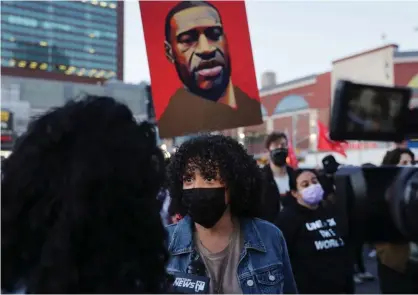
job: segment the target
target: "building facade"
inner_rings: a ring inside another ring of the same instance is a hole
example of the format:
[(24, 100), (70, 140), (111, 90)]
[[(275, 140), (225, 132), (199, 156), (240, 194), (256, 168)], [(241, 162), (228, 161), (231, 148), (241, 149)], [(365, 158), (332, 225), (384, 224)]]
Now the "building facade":
[[(25, 132), (31, 119), (43, 113), (51, 108), (61, 106), (71, 99), (81, 97), (88, 94), (102, 96), (110, 96), (121, 102), (125, 103), (132, 111), (137, 121), (143, 121), (148, 119), (147, 108), (147, 95), (146, 88), (148, 84), (144, 82), (137, 84), (126, 84), (116, 80), (108, 80), (102, 84), (94, 85), (87, 83), (77, 83), (65, 81), (50, 80), (10, 76), (2, 76), (1, 83), (2, 129), (15, 138)], [(8, 138), (2, 138), (3, 143), (8, 142), (7, 149), (11, 149), (12, 144)]]
[[(343, 58), (333, 62), (331, 71), (324, 73), (311, 75), (283, 83), (276, 82), (275, 75), (270, 72), (263, 77), (260, 92), (264, 124), (222, 131), (224, 134), (234, 137), (239, 140), (243, 141), (248, 151), (258, 158), (266, 157), (266, 151), (264, 145), (266, 135), (274, 131), (285, 132), (292, 141), (297, 154), (304, 154), (316, 151), (317, 137), (317, 119), (326, 125), (329, 123), (330, 111), (332, 103), (334, 85), (338, 79), (346, 79), (361, 83), (371, 83), (390, 86), (408, 86), (415, 89), (412, 104), (418, 107), (418, 51), (401, 52), (396, 45), (392, 44)], [(387, 143), (367, 143), (361, 144), (353, 142), (349, 144), (348, 148), (354, 150), (369, 148), (382, 148), (387, 147)]]
[(121, 102), (125, 103), (131, 110), (138, 121), (147, 120), (147, 106), (146, 102), (147, 98), (146, 87), (148, 84), (144, 82), (137, 84), (128, 84), (115, 80), (108, 80), (102, 84), (94, 85), (86, 83), (79, 83), (21, 77), (7, 76), (2, 76), (1, 83), (2, 108), (4, 103), (15, 102), (26, 102), (30, 107), (30, 112), (31, 116), (44, 112), (51, 108), (61, 106), (69, 100), (88, 94), (102, 96), (110, 96)]
[(95, 83), (109, 79), (123, 80), (123, 38), (124, 8), (123, 1), (1, 1), (1, 63), (2, 75), (38, 78), (85, 83)]
[(268, 85), (264, 84), (260, 90), (260, 94), (262, 103), (262, 110), (264, 123), (260, 125), (241, 128), (238, 133), (238, 137), (243, 138), (248, 151), (258, 157), (264, 156), (265, 152), (264, 142), (267, 135), (274, 131), (284, 132), (291, 139), (294, 146), (298, 151), (305, 151), (310, 149), (313, 145), (311, 136), (316, 130), (316, 123), (317, 119), (327, 123), (329, 118), (330, 94), (330, 73), (319, 74), (311, 75), (283, 83), (277, 83), (275, 80), (269, 79), (272, 84)]

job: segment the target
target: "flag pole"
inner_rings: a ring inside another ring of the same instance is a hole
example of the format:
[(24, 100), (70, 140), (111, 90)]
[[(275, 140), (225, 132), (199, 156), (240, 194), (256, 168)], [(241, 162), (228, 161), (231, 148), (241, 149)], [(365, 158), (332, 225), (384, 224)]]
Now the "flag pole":
[(318, 137), (319, 133), (318, 118), (318, 110), (315, 110), (310, 114), (314, 116), (313, 117), (314, 122), (316, 123), (311, 125), (315, 126), (314, 133), (316, 135), (315, 137), (314, 148), (316, 165), (317, 167), (315, 168), (318, 168), (319, 164), (318, 146)]
[(318, 146), (318, 139), (319, 133), (318, 118), (316, 121), (316, 126), (315, 135), (316, 133), (315, 142), (315, 154), (316, 168), (319, 168), (319, 156), (318, 151), (319, 153)]
[(318, 168), (319, 164), (319, 157), (318, 150), (317, 148), (315, 152), (316, 165)]
[(359, 165), (362, 165), (363, 162), (362, 151), (363, 150), (362, 143), (361, 141), (358, 141), (359, 147), (358, 153), (359, 157)]

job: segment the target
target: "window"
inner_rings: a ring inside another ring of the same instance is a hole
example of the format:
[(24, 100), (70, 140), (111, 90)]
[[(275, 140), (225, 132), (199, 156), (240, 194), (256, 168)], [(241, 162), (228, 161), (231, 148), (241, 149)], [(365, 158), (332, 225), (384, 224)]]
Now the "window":
[(47, 55), (45, 56), (53, 55), (53, 56), (57, 55), (65, 56), (72, 59), (82, 59), (92, 61), (102, 62), (109, 65), (115, 66), (117, 65), (117, 61), (116, 57), (104, 54), (96, 51), (93, 47), (89, 46), (85, 46), (82, 51), (80, 50), (76, 50), (68, 49), (64, 47), (53, 46), (50, 54), (48, 47), (42, 47), (38, 45), (41, 43), (32, 43), (18, 44), (14, 43), (4, 42), (2, 45), (2, 55), (5, 56), (11, 57), (18, 52), (24, 52), (33, 55)]
[(10, 16), (7, 17), (7, 19), (10, 24), (19, 25), (30, 27), (37, 27), (38, 25), (38, 21), (35, 19), (24, 17), (10, 15)]
[[(15, 26), (13, 30), (9, 30), (10, 25), (2, 25), (2, 40), (8, 42), (2, 42), (2, 46), (10, 46), (6, 48), (13, 49), (20, 43), (38, 43), (46, 36), (40, 34), (40, 30)], [(50, 46), (55, 46), (79, 52), (86, 52), (86, 42), (80, 41), (88, 37), (75, 36), (68, 34), (62, 33), (56, 35), (60, 39), (55, 41), (50, 39), (55, 39), (55, 34), (48, 36), (48, 42)], [(110, 56), (111, 60), (115, 59), (117, 53), (116, 49), (117, 43), (112, 41), (103, 41), (91, 39), (88, 48), (94, 47), (96, 55)], [(30, 33), (30, 35), (21, 35), (20, 32)]]
[[(113, 64), (107, 64), (98, 62), (79, 60), (66, 57), (68, 56), (58, 54), (53, 56), (47, 55), (41, 55), (35, 54), (28, 52), (19, 52), (3, 51), (2, 49), (2, 56), (6, 58), (10, 58), (17, 59), (22, 61), (34, 61), (42, 63), (43, 62), (50, 62), (57, 65), (61, 64), (68, 65), (73, 65), (78, 67), (82, 67), (97, 68), (107, 70), (116, 70), (117, 66), (116, 63), (112, 65)], [(21, 67), (26, 67), (22, 65)]]
[[(34, 20), (43, 21), (54, 21), (71, 25), (77, 20), (76, 24), (80, 26), (89, 27), (116, 32), (116, 28), (115, 24), (105, 23), (100, 23), (88, 21), (85, 20), (83, 13), (72, 13), (66, 17), (60, 15), (31, 11), (7, 5), (2, 5), (2, 16), (12, 17), (14, 22), (24, 22), (24, 20), (20, 20), (18, 19), (26, 18)], [(29, 25), (35, 27), (38, 25), (32, 25)]]
[(113, 9), (98, 9), (89, 5), (84, 4), (79, 1), (6, 1), (2, 2), (2, 6), (7, 6), (20, 7), (28, 9), (32, 9), (44, 12), (50, 11), (51, 7), (56, 11), (61, 11), (65, 10), (66, 12), (76, 14), (82, 12), (93, 12), (95, 17), (97, 17), (109, 21), (109, 17), (116, 16), (116, 11)]
[[(31, 35), (21, 35), (21, 38), (26, 39), (31, 39), (31, 37), (38, 36), (38, 38), (45, 38), (46, 33), (47, 36), (54, 39), (56, 38), (60, 40), (59, 42), (69, 40), (71, 44), (75, 43), (73, 41), (80, 43), (89, 43), (104, 47), (106, 49), (113, 50), (117, 45), (116, 39), (110, 40), (98, 39), (98, 37), (90, 38), (90, 34), (94, 34), (91, 30), (69, 27), (71, 31), (67, 31), (67, 27), (64, 25), (59, 28), (50, 28), (45, 32), (44, 30), (37, 28), (31, 28), (23, 26), (17, 25), (6, 24), (2, 24), (2, 33), (20, 35), (20, 33), (26, 33)], [(110, 38), (112, 33), (108, 33), (100, 32), (102, 37)], [(74, 33), (79, 33), (79, 35), (74, 35)], [(51, 27), (51, 24), (46, 25)], [(116, 33), (114, 36), (117, 37)], [(43, 24), (41, 25), (45, 28)]]
[(13, 101), (19, 101), (21, 98), (21, 88), (20, 84), (14, 83), (9, 83), (8, 81), (4, 81), (1, 86), (1, 95), (3, 102), (6, 101), (8, 102)]
[(268, 113), (265, 107), (261, 104), (261, 112), (263, 117), (266, 116), (268, 116)]
[(91, 64), (90, 66), (89, 63), (84, 63), (83, 66), (79, 66), (77, 67), (73, 65), (55, 63), (55, 61), (50, 65), (47, 60), (41, 61), (37, 61), (22, 59), (22, 60), (11, 58), (5, 58), (3, 57), (1, 62), (3, 66), (10, 67), (18, 67), (32, 70), (53, 71), (60, 72), (67, 75), (74, 75), (91, 77), (100, 78), (110, 79), (116, 76), (116, 69), (112, 70), (104, 70), (100, 68), (91, 68)]
[(309, 104), (307, 102), (304, 98), (304, 97), (297, 95), (289, 95), (282, 99), (277, 105), (274, 111), (274, 114), (278, 114), (295, 111), (298, 110), (305, 109), (309, 108)]

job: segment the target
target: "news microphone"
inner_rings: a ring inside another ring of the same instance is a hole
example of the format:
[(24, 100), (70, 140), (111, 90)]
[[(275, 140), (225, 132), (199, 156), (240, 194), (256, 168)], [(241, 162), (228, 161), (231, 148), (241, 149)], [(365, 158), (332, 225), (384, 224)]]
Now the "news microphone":
[(173, 287), (175, 293), (186, 294), (208, 294), (209, 288), (210, 279), (205, 276), (200, 276), (192, 274), (187, 273), (173, 272), (174, 280)]
[(173, 285), (174, 289), (176, 293), (187, 294), (208, 294), (209, 288), (210, 279), (206, 275), (206, 269), (204, 263), (200, 259), (196, 259), (190, 263), (187, 269), (187, 273), (179, 273), (181, 272), (172, 273), (175, 279)]

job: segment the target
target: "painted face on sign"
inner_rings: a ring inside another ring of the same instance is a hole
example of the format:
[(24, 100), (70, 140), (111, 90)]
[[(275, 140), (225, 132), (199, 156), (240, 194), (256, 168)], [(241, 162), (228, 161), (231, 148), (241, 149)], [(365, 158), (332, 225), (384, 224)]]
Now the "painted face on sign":
[(231, 67), (227, 40), (223, 28), (219, 14), (215, 9), (209, 6), (198, 6), (182, 10), (173, 15), (170, 22), (171, 32), (169, 42), (167, 39), (165, 46), (167, 58), (174, 63), (179, 77), (185, 86), (193, 93), (204, 98), (216, 101), (224, 94), (230, 81)]

